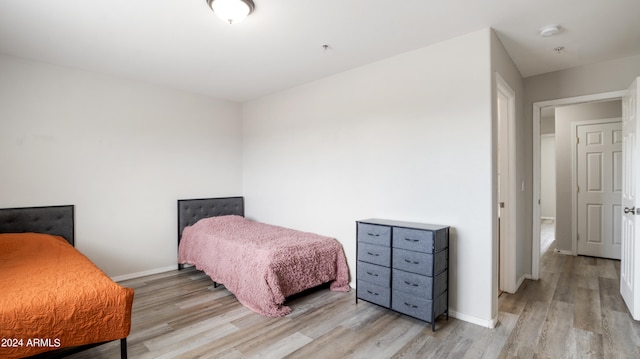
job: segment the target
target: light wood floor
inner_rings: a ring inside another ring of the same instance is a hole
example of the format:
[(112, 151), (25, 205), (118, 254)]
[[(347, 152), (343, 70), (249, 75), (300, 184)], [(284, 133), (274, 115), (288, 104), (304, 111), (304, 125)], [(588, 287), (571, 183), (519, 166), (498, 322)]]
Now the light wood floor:
[[(564, 256), (554, 253), (554, 244), (542, 257), (540, 281), (526, 281), (515, 295), (503, 294), (499, 301), (499, 325), (493, 330), (451, 318), (438, 320), (435, 334), (427, 324), (362, 301), (355, 303), (354, 292), (338, 293), (322, 289), (291, 299), (289, 303), (294, 312), (283, 318), (266, 318), (253, 313), (241, 306), (224, 287), (214, 288), (208, 277), (192, 269), (169, 272), (122, 283), (136, 289), (128, 349), (131, 358), (426, 358), (640, 358), (640, 324), (631, 319), (619, 294), (619, 262), (594, 258)], [(119, 358), (119, 344), (115, 342), (72, 356), (72, 358)]]

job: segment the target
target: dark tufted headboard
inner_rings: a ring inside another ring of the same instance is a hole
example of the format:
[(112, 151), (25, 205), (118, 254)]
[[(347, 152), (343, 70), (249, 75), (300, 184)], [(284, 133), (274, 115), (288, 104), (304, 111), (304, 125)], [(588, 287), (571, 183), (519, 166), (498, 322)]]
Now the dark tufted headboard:
[(65, 238), (70, 244), (74, 245), (74, 205), (59, 206), (33, 207), (0, 209), (0, 233), (19, 233), (30, 232), (43, 233), (61, 236)]
[(187, 199), (178, 200), (178, 243), (180, 243), (183, 230), (186, 227), (195, 224), (199, 219), (218, 216), (229, 215), (235, 215), (244, 216), (244, 204), (243, 197), (226, 197), (224, 198)]

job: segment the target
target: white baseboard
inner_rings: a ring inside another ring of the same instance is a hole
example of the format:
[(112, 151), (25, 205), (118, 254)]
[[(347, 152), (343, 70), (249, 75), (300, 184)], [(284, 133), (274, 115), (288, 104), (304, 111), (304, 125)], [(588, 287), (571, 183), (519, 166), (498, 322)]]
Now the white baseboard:
[(530, 279), (533, 277), (529, 274), (524, 273), (518, 280), (517, 280), (513, 287), (505, 288), (502, 289), (504, 293), (514, 294), (518, 291), (525, 279)]
[(516, 292), (517, 292), (524, 281), (526, 279), (532, 279), (532, 276), (529, 274), (523, 274), (517, 282), (516, 287)]
[(572, 256), (576, 255), (571, 251), (563, 250), (557, 250), (556, 248), (556, 252), (560, 254), (566, 255), (570, 255)]
[(490, 320), (482, 319), (471, 316), (453, 311), (449, 309), (449, 314), (450, 316), (460, 320), (474, 324), (491, 329), (495, 328), (497, 324), (497, 317)]
[(177, 264), (175, 265), (144, 271), (112, 277), (111, 278), (113, 281), (118, 282), (122, 281), (141, 277), (156, 274), (165, 272), (173, 270), (177, 270)]

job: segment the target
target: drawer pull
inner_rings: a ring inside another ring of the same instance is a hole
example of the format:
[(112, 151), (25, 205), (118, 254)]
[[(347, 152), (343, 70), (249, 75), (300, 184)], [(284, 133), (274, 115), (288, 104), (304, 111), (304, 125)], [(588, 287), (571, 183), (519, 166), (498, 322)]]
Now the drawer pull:
[(377, 256), (375, 257), (379, 256), (379, 254), (368, 252), (367, 253), (367, 254), (373, 256)]
[(380, 294), (370, 291), (371, 290), (367, 290), (367, 291), (369, 294), (378, 296)]
[(405, 302), (404, 301), (404, 305), (411, 308), (417, 308), (419, 307)]
[(375, 233), (367, 233), (369, 236), (377, 237), (381, 236), (379, 234)]
[(414, 239), (406, 237), (404, 238), (406, 241), (413, 242), (419, 242), (419, 239)]
[(405, 284), (415, 287), (416, 287), (420, 286), (418, 284), (414, 284), (407, 281), (404, 281)]
[(378, 274), (370, 272), (366, 272), (368, 275), (378, 277)]
[(411, 264), (416, 264), (416, 265), (420, 263), (416, 261), (407, 260), (409, 259), (404, 259), (405, 262)]

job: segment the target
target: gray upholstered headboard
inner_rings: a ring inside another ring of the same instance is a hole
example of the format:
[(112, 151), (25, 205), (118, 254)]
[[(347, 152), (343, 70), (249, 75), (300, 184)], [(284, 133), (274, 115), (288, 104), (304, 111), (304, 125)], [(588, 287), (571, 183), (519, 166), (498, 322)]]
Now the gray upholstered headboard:
[(10, 208), (0, 209), (0, 233), (19, 233), (30, 232), (43, 233), (61, 236), (65, 238), (70, 244), (74, 245), (74, 205), (66, 205), (62, 206), (31, 207), (17, 208)]
[(227, 215), (235, 215), (244, 216), (244, 204), (243, 197), (227, 197), (223, 198), (188, 199), (178, 200), (178, 244), (182, 236), (183, 229), (188, 226), (195, 224), (199, 219)]

